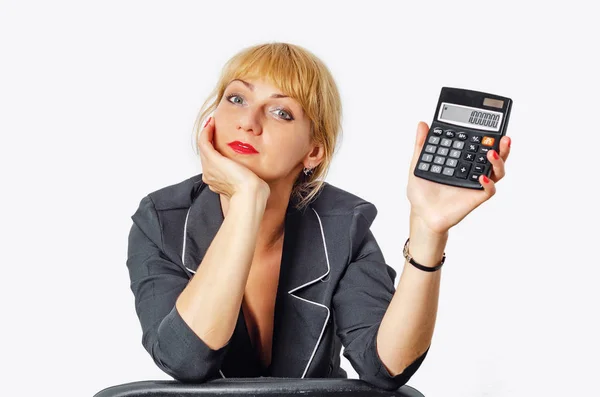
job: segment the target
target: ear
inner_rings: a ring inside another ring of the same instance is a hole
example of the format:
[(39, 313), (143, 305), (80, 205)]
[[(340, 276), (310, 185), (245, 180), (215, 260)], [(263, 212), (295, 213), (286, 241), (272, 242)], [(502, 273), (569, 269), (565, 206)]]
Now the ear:
[(316, 167), (322, 162), (324, 158), (325, 152), (324, 148), (322, 144), (314, 143), (309, 153), (305, 157), (303, 161), (304, 167), (311, 168), (311, 169)]

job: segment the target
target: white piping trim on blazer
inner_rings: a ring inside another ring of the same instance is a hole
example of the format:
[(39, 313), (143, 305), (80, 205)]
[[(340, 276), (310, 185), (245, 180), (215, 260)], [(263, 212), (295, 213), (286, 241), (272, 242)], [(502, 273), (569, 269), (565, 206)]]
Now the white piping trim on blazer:
[[(322, 237), (325, 254), (327, 266), (328, 269), (326, 273), (320, 280), (320, 281), (325, 282), (329, 280), (330, 267), (327, 249), (327, 246), (323, 228), (320, 217), (315, 209), (311, 207), (311, 208), (315, 213), (319, 222), (321, 234)], [(323, 277), (327, 277), (326, 279)]]
[[(195, 271), (185, 266), (185, 250), (186, 240), (187, 222), (189, 214), (191, 207), (189, 208), (187, 213), (184, 225), (183, 239), (182, 250), (182, 262), (185, 268), (190, 272), (195, 274)], [(220, 374), (222, 378), (226, 378), (220, 368), (219, 370), (219, 374)]]
[(311, 207), (317, 217), (319, 223), (324, 247), (327, 266), (327, 272), (323, 275), (314, 280), (304, 284), (289, 291), (288, 290), (288, 294), (296, 298), (309, 303), (325, 308), (327, 311), (327, 316), (322, 328), (320, 335), (310, 357), (306, 367), (301, 377), (304, 378), (313, 359), (317, 349), (319, 345), (328, 322), (330, 315), (330, 311), (328, 307), (319, 303), (315, 302), (293, 295), (293, 291), (294, 292), (304, 287), (316, 282), (317, 280), (324, 281), (324, 277), (328, 276), (330, 272), (330, 267), (329, 260), (327, 252), (327, 247), (323, 229), (320, 217), (315, 209)]
[[(330, 266), (328, 255), (327, 246), (322, 223), (320, 217), (315, 209), (311, 207), (316, 216), (319, 223), (324, 248), (327, 267), (326, 273), (316, 279), (288, 291), (288, 294), (303, 301), (325, 308), (327, 311), (327, 316), (321, 331), (321, 333), (305, 369), (301, 377), (304, 378), (313, 359), (324, 332), (325, 329), (330, 316), (330, 311), (327, 306), (293, 295), (294, 292), (319, 280), (324, 282), (329, 280)], [(195, 274), (195, 271), (185, 266), (185, 248), (187, 224), (189, 214), (191, 206), (186, 215), (186, 219), (184, 224), (184, 228), (182, 250), (182, 263), (187, 270)], [(225, 378), (224, 374), (219, 370), (220, 375)]]
[(191, 205), (186, 215), (186, 218), (184, 224), (183, 238), (182, 251), (181, 258), (182, 256), (182, 263), (187, 270), (195, 274), (195, 271), (185, 266), (185, 252), (186, 240), (187, 222), (190, 210), (191, 210)]

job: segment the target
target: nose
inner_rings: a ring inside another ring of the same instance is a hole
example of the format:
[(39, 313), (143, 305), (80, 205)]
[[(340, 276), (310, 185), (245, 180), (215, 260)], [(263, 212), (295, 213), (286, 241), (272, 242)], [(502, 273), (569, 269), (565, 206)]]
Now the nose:
[(238, 128), (244, 130), (244, 131), (253, 135), (260, 135), (262, 132), (262, 126), (260, 122), (261, 113), (261, 109), (258, 107), (254, 108), (249, 106), (243, 113), (239, 119)]

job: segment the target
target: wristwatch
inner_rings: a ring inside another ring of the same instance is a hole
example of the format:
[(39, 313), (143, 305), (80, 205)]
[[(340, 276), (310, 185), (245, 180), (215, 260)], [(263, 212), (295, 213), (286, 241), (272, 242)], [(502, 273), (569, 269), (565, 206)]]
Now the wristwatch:
[(440, 264), (434, 267), (427, 267), (417, 263), (410, 254), (408, 250), (408, 246), (410, 238), (408, 238), (404, 246), (403, 253), (404, 256), (407, 261), (417, 268), (421, 270), (429, 272), (433, 272), (439, 270), (445, 262), (446, 256), (445, 252), (444, 251), (443, 256)]

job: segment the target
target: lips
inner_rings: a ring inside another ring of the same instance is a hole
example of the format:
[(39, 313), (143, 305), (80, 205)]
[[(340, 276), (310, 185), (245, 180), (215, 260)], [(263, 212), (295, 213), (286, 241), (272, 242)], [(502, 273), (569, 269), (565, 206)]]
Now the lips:
[(235, 151), (235, 152), (243, 154), (257, 154), (258, 152), (253, 146), (247, 143), (242, 142), (238, 141), (234, 141), (227, 144)]

